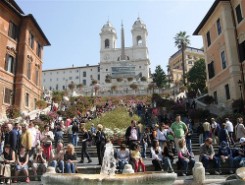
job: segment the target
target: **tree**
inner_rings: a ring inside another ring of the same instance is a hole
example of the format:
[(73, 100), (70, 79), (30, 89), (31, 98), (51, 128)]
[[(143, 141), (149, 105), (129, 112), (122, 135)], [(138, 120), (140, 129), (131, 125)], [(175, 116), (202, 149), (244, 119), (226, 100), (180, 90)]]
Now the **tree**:
[(194, 91), (196, 93), (198, 92), (198, 88), (201, 92), (205, 92), (206, 90), (206, 69), (205, 60), (203, 59), (199, 59), (201, 60), (196, 61), (194, 65), (187, 74), (187, 78), (189, 85), (189, 91)]
[(81, 83), (77, 85), (77, 88), (80, 89), (83, 87), (83, 83), (82, 85)]
[(131, 85), (130, 83), (130, 88), (134, 90), (135, 92), (138, 88), (138, 85), (134, 83), (132, 83)]
[(153, 73), (153, 81), (156, 85), (158, 88), (163, 88), (165, 86), (166, 82), (166, 75), (164, 71), (163, 70), (159, 64), (157, 67), (156, 65), (155, 73)]
[(70, 82), (72, 83), (68, 84), (68, 88), (72, 91), (74, 90), (75, 86), (74, 82)]
[(58, 91), (53, 91), (52, 94), (52, 100), (56, 103), (60, 103), (62, 101), (64, 94), (64, 92)]
[(40, 109), (43, 109), (47, 107), (47, 102), (43, 100), (39, 100), (36, 102), (36, 106)]
[(6, 110), (6, 114), (7, 118), (12, 119), (14, 119), (20, 116), (21, 114), (20, 115), (20, 110), (17, 106), (13, 105), (9, 106)]
[(190, 44), (189, 35), (187, 35), (185, 31), (180, 31), (179, 34), (178, 32), (174, 38), (175, 42), (175, 46), (177, 46), (180, 50), (181, 48), (182, 58), (182, 62), (183, 78), (183, 82), (184, 86), (186, 86), (185, 73), (185, 51), (186, 47)]
[(116, 85), (112, 85), (111, 88), (112, 93), (117, 90), (117, 86)]

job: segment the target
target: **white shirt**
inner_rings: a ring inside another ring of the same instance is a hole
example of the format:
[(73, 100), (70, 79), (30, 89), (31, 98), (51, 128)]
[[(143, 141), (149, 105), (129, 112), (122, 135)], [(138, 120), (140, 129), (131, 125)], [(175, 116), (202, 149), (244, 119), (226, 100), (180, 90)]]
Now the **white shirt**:
[(166, 138), (168, 131), (165, 129), (162, 130), (162, 132), (159, 128), (157, 131), (157, 140), (161, 141), (165, 141), (168, 139)]
[(36, 138), (37, 132), (35, 127), (31, 127), (33, 128), (29, 128), (29, 129), (31, 133), (33, 144), (32, 142), (32, 147), (35, 147), (37, 143), (37, 139)]
[(129, 138), (131, 139), (129, 140), (137, 140), (137, 132), (136, 128), (132, 127), (134, 128), (131, 128), (131, 133)]
[(153, 161), (154, 159), (161, 160), (162, 160), (163, 156), (162, 158), (162, 150), (160, 146), (159, 145), (158, 151), (159, 151), (157, 155), (155, 151), (153, 148), (152, 146), (151, 148), (151, 152)]
[(218, 128), (217, 127), (217, 122), (214, 121), (214, 123), (213, 121), (211, 127), (214, 129)]
[(226, 121), (226, 128), (228, 132), (233, 132), (234, 128), (232, 123), (230, 121)]

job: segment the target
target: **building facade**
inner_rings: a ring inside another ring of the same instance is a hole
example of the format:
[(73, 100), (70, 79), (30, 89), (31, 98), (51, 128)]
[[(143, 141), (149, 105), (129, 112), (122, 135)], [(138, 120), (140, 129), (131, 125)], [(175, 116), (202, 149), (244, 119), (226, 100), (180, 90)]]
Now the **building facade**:
[[(174, 54), (170, 57), (168, 65), (168, 72), (171, 80), (174, 84), (182, 82), (183, 78), (182, 63), (182, 54), (181, 49)], [(185, 71), (186, 73), (194, 66), (195, 62), (202, 58), (204, 58), (204, 51), (201, 49), (199, 49), (191, 47), (188, 46), (185, 51)]]
[(121, 27), (121, 47), (117, 47), (117, 31), (109, 21), (102, 27), (100, 34), (100, 60), (98, 65), (90, 66), (68, 68), (49, 70), (43, 70), (43, 84), (45, 89), (54, 90), (65, 90), (71, 82), (75, 84), (75, 85), (82, 84), (82, 90), (80, 93), (87, 95), (94, 92), (97, 88), (101, 95), (112, 94), (112, 93), (125, 94), (129, 93), (132, 89), (132, 83), (139, 91), (146, 91), (148, 87), (148, 83), (150, 82), (150, 62), (147, 45), (147, 37), (148, 33), (145, 25), (139, 17), (134, 23), (131, 30), (132, 36), (132, 47), (125, 47), (125, 38), (123, 24)]
[(193, 35), (201, 35), (203, 38), (205, 55), (206, 67), (208, 72), (207, 75), (207, 81), (208, 91), (209, 95), (213, 96), (216, 104), (220, 107), (227, 108), (231, 107), (232, 102), (241, 98), (241, 93), (238, 82), (240, 80), (242, 81), (244, 87), (244, 76), (242, 75), (244, 59), (245, 59), (245, 22), (244, 18), (245, 12), (245, 1), (241, 0), (216, 0), (200, 24), (195, 31)]
[(50, 45), (48, 40), (39, 26), (35, 19), (31, 14), (25, 15), (24, 13), (14, 0), (2, 0), (0, 3), (0, 94), (1, 92), (0, 101), (0, 118), (4, 117), (6, 112), (6, 108), (11, 105), (15, 105), (20, 108), (21, 111), (30, 111), (35, 109), (35, 102), (41, 98), (42, 92), (42, 67), (43, 47)]

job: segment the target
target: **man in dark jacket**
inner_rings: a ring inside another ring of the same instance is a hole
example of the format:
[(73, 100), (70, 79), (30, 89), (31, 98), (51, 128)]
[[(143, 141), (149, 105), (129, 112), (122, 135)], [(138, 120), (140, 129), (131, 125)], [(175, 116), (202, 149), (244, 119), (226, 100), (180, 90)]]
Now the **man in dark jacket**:
[(14, 129), (13, 131), (12, 123), (11, 125), (10, 123), (6, 125), (5, 141), (4, 143), (5, 147), (8, 143), (9, 144), (12, 150), (17, 151), (18, 138), (18, 134)]
[(100, 124), (98, 124), (97, 127), (97, 131), (95, 135), (95, 141), (97, 150), (97, 154), (99, 163), (99, 165), (102, 165), (104, 155), (106, 140), (106, 136), (104, 132), (103, 131), (103, 126)]

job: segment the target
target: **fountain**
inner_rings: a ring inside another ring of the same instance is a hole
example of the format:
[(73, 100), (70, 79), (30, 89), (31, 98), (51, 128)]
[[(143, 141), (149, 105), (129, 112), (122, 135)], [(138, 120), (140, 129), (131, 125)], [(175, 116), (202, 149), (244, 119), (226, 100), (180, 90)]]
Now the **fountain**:
[(68, 185), (66, 184), (75, 185), (127, 185), (138, 184), (145, 185), (145, 184), (149, 185), (151, 184), (158, 185), (162, 184), (167, 185), (172, 185), (177, 177), (177, 174), (173, 173), (155, 172), (131, 173), (119, 174), (115, 174), (116, 166), (116, 161), (114, 157), (114, 152), (113, 145), (107, 142), (105, 151), (102, 165), (100, 174), (67, 174), (55, 173), (51, 166), (48, 170), (41, 178), (42, 184), (45, 185)]

